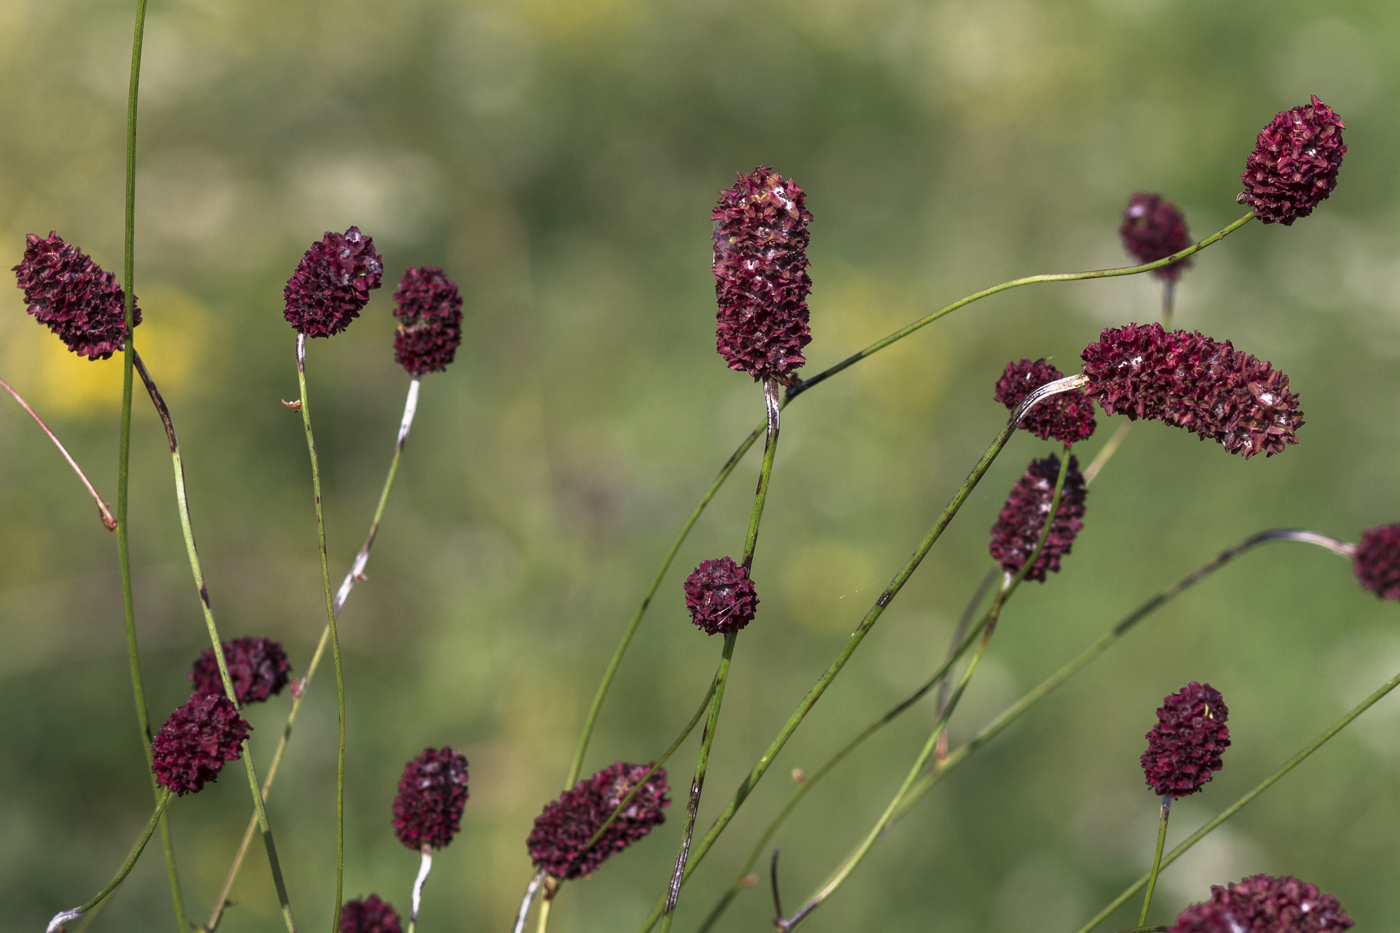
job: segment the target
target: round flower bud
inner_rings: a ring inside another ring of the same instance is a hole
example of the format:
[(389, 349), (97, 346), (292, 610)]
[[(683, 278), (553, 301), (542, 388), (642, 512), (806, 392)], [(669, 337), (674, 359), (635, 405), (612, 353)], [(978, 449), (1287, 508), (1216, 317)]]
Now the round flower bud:
[(1365, 531), (1355, 549), (1353, 557), (1353, 569), (1362, 586), (1382, 599), (1391, 600), (1400, 600), (1400, 524), (1390, 524)]
[(344, 234), (328, 232), (308, 249), (284, 288), (285, 308), (284, 317), (299, 333), (307, 337), (327, 337), (343, 331), (356, 318), (367, 303), (370, 291), (379, 287), (382, 279), (382, 262), (374, 247), (372, 238), (363, 235), (358, 227), (351, 226)]
[[(1031, 461), (1027, 471), (1013, 488), (991, 531), (990, 552), (1007, 573), (1015, 574), (1019, 572), (1039, 542), (1050, 507), (1061, 464), (1058, 456), (1052, 455), (1044, 459)], [(1060, 502), (1043, 549), (1024, 579), (1045, 582), (1048, 573), (1057, 573), (1061, 568), (1061, 557), (1070, 553), (1077, 534), (1083, 527), (1087, 489), (1076, 458), (1071, 456), (1062, 488)]]
[(339, 933), (401, 933), (400, 918), (390, 903), (380, 899), (377, 894), (371, 894), (366, 898), (347, 901), (342, 907), (338, 929)]
[[(70, 351), (93, 360), (106, 359), (124, 348), (126, 333), (124, 304), (126, 295), (113, 274), (104, 271), (84, 253), (51, 231), (47, 239), (31, 234), (26, 236), (26, 248), (21, 263), (13, 268), (18, 287), (22, 289), (28, 311), (62, 340)], [(140, 310), (133, 298), (133, 325), (139, 325), (142, 319)]]
[(610, 857), (639, 840), (665, 821), (662, 809), (670, 804), (665, 768), (658, 768), (591, 847), (585, 847), (625, 798), (651, 769), (652, 764), (630, 764), (619, 761), (579, 783), (546, 806), (535, 820), (527, 845), (533, 864), (555, 878), (570, 880), (589, 875)]
[(786, 384), (792, 382), (796, 371), (806, 362), (802, 350), (810, 342), (809, 315), (806, 299), (811, 289), (806, 252), (811, 215), (805, 208), (805, 194), (797, 185), (762, 166), (745, 175), (740, 175), (734, 186), (723, 191), (712, 216), (717, 303), (717, 349), (732, 370), (748, 372), (756, 381), (771, 378)]
[(1278, 113), (1260, 132), (1241, 179), (1245, 188), (1236, 198), (1238, 203), (1251, 205), (1256, 217), (1265, 223), (1281, 223), (1287, 226), (1311, 213), (1318, 203), (1327, 198), (1335, 187), (1339, 167), (1347, 150), (1340, 132), (1346, 125), (1314, 95), (1311, 103)]
[(1212, 886), (1211, 900), (1187, 908), (1176, 918), (1168, 933), (1342, 933), (1354, 924), (1334, 895), (1320, 893), (1316, 886), (1289, 876), (1277, 878), (1262, 873), (1225, 886)]
[[(1020, 427), (1044, 440), (1054, 438), (1067, 446), (1092, 436), (1097, 426), (1092, 404), (1080, 388), (1051, 396), (1032, 409), (1021, 422)], [(1064, 377), (1062, 372), (1042, 358), (1033, 362), (1027, 359), (1008, 363), (995, 388), (994, 398), (1012, 412), (1035, 388)]]
[(448, 747), (439, 750), (428, 748), (407, 764), (398, 785), (398, 792), (393, 805), (393, 825), (397, 838), (407, 847), (416, 850), (426, 844), (439, 849), (448, 845), (459, 830), (464, 805), (468, 798), (468, 763), (464, 756)]
[[(290, 667), (282, 644), (263, 637), (244, 636), (223, 643), (223, 651), (239, 704), (266, 701), (270, 696), (279, 694), (288, 682)], [(212, 646), (196, 660), (189, 677), (194, 686), (194, 692), (200, 694), (225, 695), (225, 690)]]
[(205, 783), (215, 781), (224, 764), (240, 757), (242, 743), (252, 729), (225, 695), (194, 694), (185, 705), (175, 710), (152, 740), (151, 749), (153, 760), (152, 770), (156, 775), (158, 784), (181, 796), (201, 790)]
[(1221, 443), (1227, 451), (1249, 458), (1261, 452), (1270, 456), (1297, 442), (1296, 430), (1304, 423), (1296, 394), (1290, 392), (1288, 377), (1272, 368), (1271, 364), (1196, 332), (1181, 331), (1165, 332), (1160, 324), (1131, 325), (1103, 330), (1099, 341), (1082, 351), (1083, 373), (1090, 378), (1085, 392), (1109, 414), (1163, 421)]
[(727, 557), (703, 561), (684, 582), (685, 601), (693, 623), (712, 635), (717, 633), (728, 634), (742, 630), (755, 617), (758, 600), (754, 584), (747, 570)]
[(1175, 800), (1198, 792), (1222, 766), (1221, 752), (1231, 744), (1227, 724), (1228, 710), (1220, 693), (1211, 687), (1193, 681), (1180, 691), (1166, 697), (1157, 712), (1158, 722), (1147, 735), (1148, 747), (1141, 760), (1147, 783), (1160, 796), (1169, 795)]
[(456, 284), (444, 275), (442, 269), (433, 267), (408, 268), (394, 293), (395, 316), (399, 323), (395, 337), (395, 359), (411, 375), (420, 377), (429, 373), (443, 371), (453, 360), (461, 341), (462, 301)]
[[(1143, 264), (1154, 262), (1174, 254), (1192, 245), (1183, 215), (1172, 203), (1155, 193), (1134, 193), (1124, 211), (1120, 232), (1126, 251)], [(1154, 270), (1153, 274), (1165, 280), (1176, 281), (1183, 270), (1191, 264), (1192, 258), (1188, 257)]]

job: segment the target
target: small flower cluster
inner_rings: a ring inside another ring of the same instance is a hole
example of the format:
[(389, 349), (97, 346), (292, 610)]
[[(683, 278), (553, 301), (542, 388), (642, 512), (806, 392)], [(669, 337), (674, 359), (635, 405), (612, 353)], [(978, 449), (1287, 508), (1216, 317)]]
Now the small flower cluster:
[(1354, 551), (1353, 568), (1356, 576), (1364, 588), (1373, 593), (1379, 598), (1389, 600), (1400, 600), (1400, 524), (1391, 524), (1370, 529), (1364, 532)]
[(308, 249), (284, 288), (285, 308), (284, 317), (299, 333), (307, 337), (328, 337), (343, 331), (357, 317), (369, 300), (369, 293), (381, 285), (383, 265), (370, 237), (365, 236), (355, 225), (342, 234), (328, 232)]
[(400, 917), (389, 902), (381, 900), (377, 894), (371, 894), (366, 898), (347, 901), (342, 906), (338, 928), (338, 933), (401, 933)]
[(684, 582), (685, 602), (693, 623), (709, 634), (729, 634), (742, 630), (755, 617), (758, 600), (754, 583), (747, 570), (727, 557), (703, 561)]
[(179, 795), (198, 792), (208, 782), (215, 781), (224, 764), (240, 757), (242, 743), (252, 729), (225, 695), (194, 694), (186, 704), (175, 711), (152, 739), (151, 748), (157, 783)]
[(1237, 202), (1251, 206), (1256, 217), (1265, 223), (1281, 223), (1289, 227), (1296, 219), (1306, 216), (1335, 189), (1340, 164), (1347, 150), (1340, 132), (1346, 126), (1332, 109), (1326, 106), (1314, 94), (1309, 104), (1278, 113), (1260, 132), (1241, 179), (1245, 189), (1236, 198)]
[(429, 748), (407, 763), (398, 785), (398, 792), (393, 805), (393, 825), (397, 837), (405, 846), (416, 850), (425, 845), (437, 848), (446, 847), (460, 829), (460, 822), (468, 796), (468, 762), (463, 755), (446, 746), (441, 749)]
[(1181, 690), (1166, 697), (1157, 712), (1158, 722), (1147, 735), (1148, 747), (1140, 759), (1147, 782), (1160, 797), (1170, 795), (1174, 800), (1198, 792), (1222, 766), (1222, 751), (1230, 745), (1227, 723), (1228, 710), (1220, 693), (1209, 685), (1193, 681)]
[[(72, 352), (92, 360), (107, 359), (124, 348), (127, 331), (125, 321), (125, 294), (114, 275), (105, 271), (80, 250), (52, 232), (46, 239), (32, 234), (26, 236), (26, 248), (21, 263), (13, 268), (29, 312), (62, 340)], [(133, 298), (133, 325), (141, 324), (141, 313)]]
[[(1019, 426), (1045, 441), (1053, 438), (1068, 446), (1091, 437), (1097, 426), (1092, 404), (1081, 389), (1077, 389), (1057, 394), (1043, 401), (1030, 411)], [(995, 387), (994, 398), (1012, 412), (1035, 389), (1050, 382), (1063, 378), (1065, 374), (1042, 358), (1035, 361), (1026, 359), (1008, 364)]]
[(1168, 933), (1342, 933), (1354, 924), (1334, 895), (1321, 893), (1315, 884), (1301, 882), (1292, 876), (1276, 877), (1260, 874), (1226, 886), (1213, 886), (1210, 900), (1187, 908), (1176, 918)]
[[(1126, 251), (1144, 265), (1172, 255), (1192, 245), (1183, 214), (1171, 203), (1157, 193), (1136, 193), (1131, 196), (1128, 207), (1124, 211), (1120, 232)], [(1153, 270), (1153, 274), (1165, 280), (1175, 282), (1192, 261), (1191, 256)]]
[[(1053, 454), (1043, 459), (1032, 461), (1026, 472), (1014, 487), (991, 532), (990, 554), (1009, 573), (1018, 573), (1037, 546), (1049, 514), (1054, 489), (1061, 467), (1061, 460)], [(1070, 456), (1058, 507), (1043, 549), (1024, 579), (1045, 582), (1048, 573), (1059, 573), (1062, 556), (1069, 554), (1077, 534), (1083, 527), (1087, 489), (1076, 458)]]
[(453, 360), (462, 338), (462, 301), (456, 284), (437, 267), (408, 268), (394, 293), (395, 316), (399, 323), (395, 335), (395, 359), (411, 376), (420, 377), (429, 373), (443, 371)]
[(657, 768), (591, 847), (587, 844), (651, 768), (652, 764), (629, 764), (619, 761), (579, 783), (544, 808), (526, 842), (533, 864), (555, 878), (570, 880), (590, 874), (609, 858), (645, 836), (655, 827), (665, 822), (663, 808), (670, 804), (665, 768)]
[[(239, 704), (265, 701), (271, 696), (279, 694), (287, 684), (290, 666), (282, 644), (263, 637), (244, 636), (222, 644), (224, 655)], [(200, 694), (224, 695), (225, 691), (214, 650), (211, 646), (196, 661), (188, 677), (194, 686), (194, 692)]]

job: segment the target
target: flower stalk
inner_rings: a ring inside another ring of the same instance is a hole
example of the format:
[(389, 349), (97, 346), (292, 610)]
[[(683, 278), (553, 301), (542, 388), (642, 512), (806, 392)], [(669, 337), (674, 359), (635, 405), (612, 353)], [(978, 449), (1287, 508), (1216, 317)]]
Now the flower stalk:
[(102, 524), (109, 531), (117, 530), (117, 522), (111, 513), (108, 506), (97, 492), (88, 478), (64, 446), (40, 417), (10, 385), (0, 379), (0, 385), (30, 416), (60, 452), (66, 461), (74, 471), (97, 504)]
[(80, 907), (58, 913), (52, 918), (47, 927), (47, 933), (61, 933), (64, 924), (85, 914), (104, 901), (116, 888), (122, 884), (138, 860), (158, 824), (162, 821), (166, 807), (172, 795), (168, 789), (160, 789), (157, 794), (155, 808), (140, 836), (112, 881), (91, 899)]
[(1163, 852), (1172, 800), (1172, 796), (1168, 795), (1162, 798), (1160, 819), (1153, 863), (1148, 878), (1144, 900), (1139, 920), (1139, 926), (1145, 926), (1150, 905), (1161, 866)]

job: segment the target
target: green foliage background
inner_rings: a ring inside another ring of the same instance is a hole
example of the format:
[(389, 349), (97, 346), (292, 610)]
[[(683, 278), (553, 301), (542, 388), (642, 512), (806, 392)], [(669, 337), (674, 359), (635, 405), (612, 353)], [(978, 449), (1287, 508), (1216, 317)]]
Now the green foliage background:
[[(151, 0), (139, 135), (137, 291), (147, 318), (136, 338), (170, 401), (185, 451), (196, 527), (222, 632), (276, 637), (303, 671), (323, 619), (310, 482), (299, 420), (278, 402), (296, 396), (292, 332), (281, 318), (281, 286), (310, 240), (358, 223), (386, 256), (386, 286), (348, 333), (311, 346), (309, 365), (336, 579), (360, 544), (386, 468), (408, 378), (392, 363), (389, 291), (406, 265), (444, 265), (466, 295), (466, 344), (450, 372), (429, 379), (369, 575), (342, 615), (348, 701), (347, 896), (375, 891), (405, 908), (418, 859), (394, 840), (388, 813), (401, 765), (426, 745), (454, 744), (471, 759), (472, 795), (460, 837), (436, 859), (421, 930), (505, 930), (530, 873), (523, 841), (535, 813), (558, 792), (596, 679), (666, 546), (725, 456), (761, 417), (761, 391), (714, 355), (709, 207), (737, 172), (767, 163), (804, 186), (813, 215), (810, 373), (962, 294), (1017, 275), (1122, 264), (1115, 225), (1132, 190), (1164, 191), (1201, 237), (1236, 218), (1237, 177), (1260, 125), (1315, 92), (1346, 119), (1349, 153), (1334, 197), (1292, 229), (1254, 224), (1202, 255), (1180, 285), (1178, 320), (1272, 361), (1291, 376), (1308, 416), (1299, 447), (1248, 463), (1161, 425), (1138, 425), (1092, 489), (1086, 527), (1061, 575), (1016, 597), (952, 731), (965, 737), (1148, 595), (1249, 533), (1280, 524), (1346, 537), (1400, 517), (1400, 240), (1398, 6), (1385, 2), (1142, 0), (702, 0), (399, 0), (395, 3)], [(1149, 863), (1156, 807), (1136, 762), (1160, 697), (1194, 678), (1225, 693), (1234, 743), (1216, 780), (1176, 809), (1171, 838), (1180, 838), (1252, 785), (1400, 666), (1400, 610), (1362, 593), (1343, 562), (1323, 551), (1280, 543), (1250, 555), (1160, 613), (927, 797), (809, 925), (819, 930), (1072, 931)], [(844, 374), (789, 409), (754, 571), (763, 607), (740, 641), (703, 811), (702, 829), (930, 523), (1003, 420), (991, 386), (1007, 359), (1047, 355), (1068, 372), (1102, 327), (1157, 314), (1156, 281), (1140, 278), (1024, 289), (972, 306)], [(15, 405), (0, 405), (0, 927), (33, 930), (108, 879), (150, 811), (124, 656), (115, 542), (53, 450)], [(110, 270), (121, 269), (124, 105), (133, 3), (95, 0), (0, 0), (0, 265), (18, 262), (25, 234), (57, 230)], [(1386, 702), (1163, 875), (1155, 918), (1250, 872), (1294, 873), (1336, 893), (1365, 929), (1400, 921), (1400, 704)], [(958, 611), (987, 566), (986, 533), (1015, 477), (1049, 446), (1020, 434), (687, 888), (676, 929), (692, 929), (789, 789), (789, 769), (810, 768), (935, 667)], [(617, 680), (585, 769), (657, 755), (697, 705), (719, 651), (686, 621), (679, 581), (700, 559), (740, 550), (758, 459), (750, 456), (686, 543)], [(134, 438), (132, 532), (139, 631), (154, 722), (185, 700), (189, 662), (207, 643), (184, 557), (160, 426), (139, 397)], [(18, 290), (0, 290), (0, 373), (44, 412), (107, 497), (114, 499), (120, 364), (77, 361), (25, 315)], [(270, 803), (302, 928), (324, 926), (333, 898), (335, 715), (330, 665), (319, 674)], [(786, 901), (810, 891), (879, 813), (933, 723), (921, 705), (834, 774), (779, 835)], [(682, 803), (662, 830), (559, 897), (555, 933), (632, 930), (662, 890), (682, 824)], [(233, 774), (170, 809), (192, 918), (204, 917), (248, 816), (247, 787)], [(168, 930), (171, 912), (160, 858), (152, 849), (95, 929)], [(228, 932), (278, 927), (266, 865), (254, 852), (235, 891)], [(768, 929), (770, 900), (762, 885), (741, 895), (723, 929)], [(264, 763), (290, 698), (251, 711)], [(695, 740), (676, 759), (672, 783), (685, 787)], [(1117, 424), (1104, 418), (1087, 458)]]

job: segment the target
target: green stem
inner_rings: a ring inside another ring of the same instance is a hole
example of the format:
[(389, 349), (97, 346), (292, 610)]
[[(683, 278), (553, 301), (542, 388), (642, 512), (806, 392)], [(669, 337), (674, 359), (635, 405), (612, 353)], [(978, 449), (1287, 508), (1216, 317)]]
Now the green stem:
[(1172, 800), (1170, 796), (1162, 797), (1160, 819), (1153, 863), (1149, 876), (1146, 892), (1139, 920), (1139, 927), (1145, 926), (1150, 905), (1155, 889), (1156, 882), (1160, 871), (1163, 851)]
[(1171, 331), (1175, 302), (1175, 290), (1176, 282), (1172, 279), (1168, 279), (1163, 282), (1162, 313), (1162, 322), (1164, 329)]

